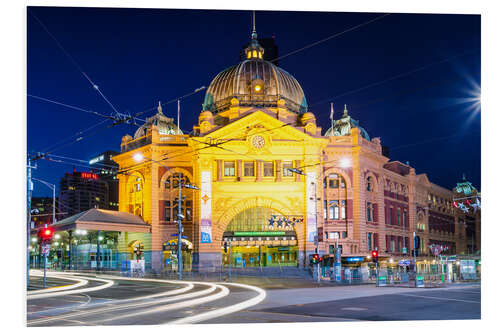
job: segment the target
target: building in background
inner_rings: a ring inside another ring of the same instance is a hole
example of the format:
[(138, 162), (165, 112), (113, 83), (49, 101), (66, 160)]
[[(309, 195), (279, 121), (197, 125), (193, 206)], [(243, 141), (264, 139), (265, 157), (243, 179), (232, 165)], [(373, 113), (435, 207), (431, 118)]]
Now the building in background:
[[(53, 223), (53, 197), (32, 197), (31, 202), (31, 208), (32, 212), (31, 215), (31, 220), (33, 223), (33, 228), (37, 228), (46, 224), (48, 225)], [(68, 215), (63, 214), (56, 208), (56, 220), (62, 219)], [(57, 197), (56, 200), (57, 203)]]
[(60, 182), (58, 208), (59, 206), (59, 211), (67, 212), (69, 216), (94, 208), (109, 209), (108, 196), (109, 189), (107, 181), (101, 180), (98, 174), (90, 172), (78, 172), (74, 169), (72, 173), (65, 173), (65, 175)]
[(120, 153), (112, 150), (108, 150), (94, 157), (89, 160), (89, 164), (92, 172), (99, 175), (99, 179), (106, 182), (108, 185), (108, 205), (107, 209), (114, 210), (118, 210), (118, 180), (117, 176), (118, 164), (114, 162), (112, 158)]

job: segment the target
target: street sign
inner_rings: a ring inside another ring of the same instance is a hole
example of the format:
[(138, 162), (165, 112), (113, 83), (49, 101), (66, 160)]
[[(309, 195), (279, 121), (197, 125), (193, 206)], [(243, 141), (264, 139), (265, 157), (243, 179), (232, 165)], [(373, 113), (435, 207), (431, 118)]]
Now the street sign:
[(409, 266), (410, 264), (410, 260), (399, 260), (399, 266)]
[(50, 245), (43, 245), (42, 250), (42, 254), (44, 255), (48, 255), (50, 251)]
[(405, 247), (402, 248), (402, 253), (405, 254), (407, 253), (407, 248)]

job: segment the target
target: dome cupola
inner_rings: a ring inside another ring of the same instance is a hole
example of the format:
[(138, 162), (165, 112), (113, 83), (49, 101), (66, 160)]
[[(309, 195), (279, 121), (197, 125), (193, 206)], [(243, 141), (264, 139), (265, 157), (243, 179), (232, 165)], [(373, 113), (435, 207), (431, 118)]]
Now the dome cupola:
[(257, 35), (254, 24), (251, 40), (245, 50), (245, 55), (240, 63), (234, 66), (228, 68), (219, 73), (212, 81), (206, 92), (204, 102), (202, 107), (203, 111), (210, 110), (214, 115), (229, 109), (233, 98), (237, 99), (240, 107), (278, 107), (278, 101), (281, 100), (285, 101), (285, 106), (291, 113), (301, 114), (307, 112), (308, 107), (306, 99), (302, 88), (295, 78), (286, 71), (263, 59), (264, 50), (257, 40)]
[(157, 113), (153, 116), (146, 119), (146, 122), (137, 129), (134, 135), (134, 139), (136, 139), (146, 135), (151, 129), (152, 125), (156, 126), (160, 135), (172, 135), (183, 134), (181, 130), (174, 124), (174, 119), (165, 116), (162, 111), (161, 103), (159, 102), (157, 109)]
[(333, 120), (333, 127), (331, 127), (326, 131), (325, 136), (341, 136), (350, 135), (352, 127), (359, 128), (362, 137), (370, 142), (370, 137), (366, 130), (360, 126), (358, 121), (350, 117), (348, 114), (347, 106), (345, 104), (344, 112), (343, 116), (338, 120)]

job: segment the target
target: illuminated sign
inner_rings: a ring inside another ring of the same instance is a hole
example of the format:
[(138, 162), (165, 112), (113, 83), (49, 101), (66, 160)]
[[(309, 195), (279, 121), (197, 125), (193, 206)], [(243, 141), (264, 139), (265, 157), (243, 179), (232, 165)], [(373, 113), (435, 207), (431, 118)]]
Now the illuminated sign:
[(94, 158), (89, 161), (90, 166), (91, 165), (104, 160), (104, 155), (100, 155), (100, 156)]
[(211, 171), (201, 171), (201, 200), (200, 204), (201, 208), (201, 229), (200, 231), (201, 243), (212, 243), (212, 229), (211, 216), (212, 212), (211, 205)]
[(81, 172), (80, 175), (81, 178), (88, 179), (98, 179), (98, 175), (93, 173), (87, 172)]
[(362, 262), (364, 259), (364, 257), (349, 257), (345, 259), (347, 260), (345, 261), (350, 262)]
[(232, 234), (235, 236), (283, 236), (285, 235), (285, 231), (252, 231), (242, 232), (236, 231)]

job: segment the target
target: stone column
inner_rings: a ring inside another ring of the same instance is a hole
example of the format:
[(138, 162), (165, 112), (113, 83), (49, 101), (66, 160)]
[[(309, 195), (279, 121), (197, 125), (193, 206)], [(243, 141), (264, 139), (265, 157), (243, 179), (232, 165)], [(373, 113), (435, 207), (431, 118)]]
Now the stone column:
[(256, 181), (261, 181), (262, 179), (262, 161), (258, 160), (256, 162)]
[(276, 181), (279, 182), (282, 180), (282, 161), (280, 160), (276, 160)]

